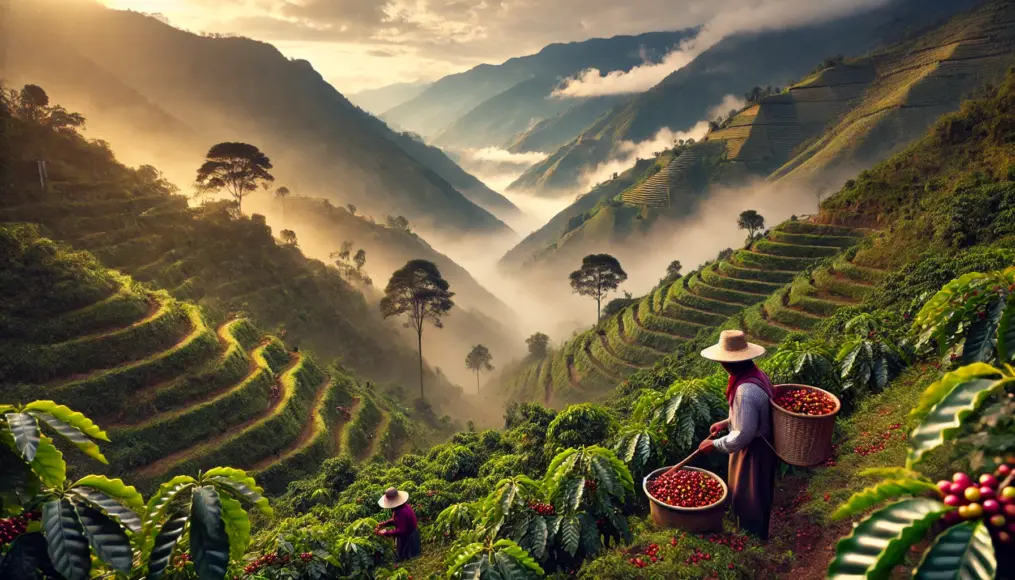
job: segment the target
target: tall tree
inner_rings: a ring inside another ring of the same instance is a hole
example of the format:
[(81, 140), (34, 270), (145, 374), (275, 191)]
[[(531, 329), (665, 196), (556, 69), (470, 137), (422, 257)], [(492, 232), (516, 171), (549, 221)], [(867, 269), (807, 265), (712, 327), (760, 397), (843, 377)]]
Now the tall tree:
[(291, 195), (291, 192), (288, 187), (282, 186), (275, 189), (274, 194), (275, 198), (279, 199), (281, 205), (282, 213), (282, 219), (284, 223), (285, 217), (285, 198)]
[(584, 257), (580, 268), (570, 274), (570, 284), (574, 293), (594, 298), (597, 303), (597, 325), (600, 320), (602, 299), (610, 292), (615, 290), (627, 279), (627, 275), (616, 258), (608, 254), (592, 254)]
[(235, 199), (238, 211), (241, 210), (242, 199), (257, 189), (259, 184), (274, 181), (274, 176), (268, 171), (273, 168), (269, 158), (255, 146), (244, 143), (227, 142), (214, 145), (206, 155), (206, 160), (198, 170), (196, 181), (198, 189), (209, 191), (218, 191), (224, 189)]
[(386, 287), (380, 303), (380, 308), (384, 318), (406, 314), (408, 318), (404, 325), (417, 331), (419, 358), (419, 374), (421, 399), (425, 400), (423, 376), (422, 335), (425, 322), (429, 322), (438, 329), (443, 327), (441, 318), (450, 311), (454, 304), (452, 300), (454, 293), (449, 291), (450, 285), (442, 276), (437, 266), (428, 260), (416, 259), (408, 262), (400, 269), (393, 273)]
[(541, 332), (536, 332), (525, 340), (530, 356), (536, 359), (540, 359), (545, 357), (548, 351), (549, 341), (550, 340), (549, 336)]
[(739, 229), (749, 230), (749, 241), (752, 242), (756, 239), (756, 233), (764, 229), (765, 225), (765, 219), (755, 210), (745, 210), (738, 216), (738, 225)]
[(664, 282), (671, 282), (676, 280), (681, 277), (682, 265), (679, 260), (674, 260), (667, 266), (666, 270), (666, 274), (664, 278)]
[(298, 246), (298, 243), (296, 234), (293, 230), (289, 229), (283, 229), (280, 233), (281, 238), (287, 245), (294, 246)]
[(480, 386), (479, 374), (481, 370), (491, 371), (495, 368), (490, 364), (492, 360), (492, 356), (487, 347), (479, 343), (473, 347), (466, 357), (465, 362), (466, 367), (476, 373), (477, 385), (477, 393), (479, 392)]
[(366, 253), (364, 249), (360, 248), (356, 253), (353, 259), (357, 270), (361, 270), (365, 266), (366, 260)]

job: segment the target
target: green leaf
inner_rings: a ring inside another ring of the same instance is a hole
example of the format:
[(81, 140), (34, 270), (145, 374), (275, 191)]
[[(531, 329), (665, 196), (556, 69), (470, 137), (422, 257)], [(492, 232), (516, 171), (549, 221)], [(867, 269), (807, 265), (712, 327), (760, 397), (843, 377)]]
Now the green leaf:
[(562, 512), (574, 512), (579, 510), (584, 495), (585, 487), (584, 479), (580, 477), (573, 477), (566, 482), (563, 489), (563, 497), (560, 505)]
[(88, 488), (102, 492), (105, 495), (118, 500), (131, 509), (137, 512), (141, 511), (146, 507), (142, 496), (135, 487), (125, 484), (121, 479), (115, 478), (110, 478), (100, 475), (87, 475), (72, 484), (72, 487)]
[(981, 378), (976, 378), (959, 383), (935, 405), (924, 419), (910, 434), (909, 444), (910, 450), (907, 459), (907, 467), (912, 467), (920, 462), (927, 453), (935, 449), (960, 432), (963, 420), (979, 408), (991, 394), (1002, 391), (1006, 385), (1015, 382), (1015, 377), (1005, 377), (1001, 380), (993, 381)]
[(107, 460), (101, 452), (97, 444), (76, 428), (55, 418), (47, 413), (35, 411), (30, 414), (48, 425), (60, 435), (72, 443), (88, 456), (104, 464), (108, 464)]
[(253, 482), (253, 478), (247, 478), (249, 481), (240, 481), (222, 476), (208, 477), (206, 473), (206, 481), (213, 483), (219, 491), (224, 491), (231, 495), (242, 502), (255, 508), (263, 514), (269, 517), (273, 515), (273, 511), (269, 504), (268, 499), (262, 495), (263, 490), (255, 485), (250, 487), (249, 482)]
[(88, 577), (91, 567), (88, 543), (84, 531), (71, 502), (65, 499), (47, 501), (43, 504), (42, 523), (47, 541), (49, 555), (55, 569), (67, 580), (84, 580)]
[(74, 487), (68, 491), (80, 501), (85, 503), (111, 517), (135, 534), (141, 533), (142, 529), (141, 517), (134, 511), (120, 503), (120, 501), (94, 489), (82, 487)]
[(831, 515), (832, 519), (841, 519), (854, 516), (888, 500), (914, 495), (919, 495), (939, 492), (934, 484), (924, 481), (913, 479), (899, 479), (881, 482), (854, 494)]
[(56, 577), (57, 573), (53, 567), (47, 551), (47, 541), (41, 532), (31, 532), (19, 535), (10, 544), (5, 555), (0, 556), (0, 580), (19, 580), (40, 579), (39, 570), (46, 577)]
[(234, 560), (241, 560), (248, 546), (250, 539), (250, 523), (248, 515), (239, 501), (226, 495), (219, 495), (222, 508), (222, 519), (225, 525), (225, 530), (228, 537), (230, 557)]
[(83, 525), (84, 531), (90, 545), (99, 559), (112, 568), (125, 574), (129, 574), (132, 568), (133, 554), (129, 540), (123, 529), (113, 520), (100, 511), (86, 505), (78, 504), (75, 508), (79, 521)]
[(617, 497), (624, 497), (624, 490), (613, 469), (614, 466), (610, 463), (609, 459), (595, 454), (590, 461), (590, 466), (595, 477), (596, 482), (599, 487), (611, 495)]
[(562, 546), (567, 553), (572, 556), (577, 552), (581, 539), (581, 523), (577, 516), (571, 516), (562, 518), (560, 526), (560, 538)]
[(985, 318), (977, 318), (969, 325), (966, 335), (960, 360), (962, 365), (988, 361), (993, 357), (996, 334), (1004, 306), (1004, 301), (997, 297), (987, 306)]
[(143, 520), (143, 531), (144, 535), (150, 535), (154, 526), (161, 523), (168, 513), (175, 510), (177, 498), (194, 487), (196, 480), (189, 476), (177, 476), (169, 481), (162, 484), (157, 492), (148, 502)]
[(198, 577), (202, 580), (220, 580), (225, 577), (230, 557), (230, 546), (223, 519), (222, 504), (214, 486), (200, 486), (193, 491), (190, 521), (190, 551)]
[(34, 401), (25, 406), (25, 411), (40, 411), (48, 414), (60, 421), (71, 426), (80, 431), (89, 437), (107, 442), (111, 441), (109, 440), (108, 435), (82, 413), (76, 412), (67, 407), (48, 400)]
[(42, 434), (34, 458), (31, 463), (32, 470), (46, 486), (57, 487), (62, 486), (66, 478), (66, 464), (61, 453), (53, 444), (52, 440)]
[(997, 336), (997, 348), (999, 361), (1003, 363), (1015, 363), (1015, 292), (1008, 295), (1005, 307), (999, 322)]
[[(447, 572), (447, 577), (451, 578), (461, 571), (468, 565), (474, 562), (479, 555), (483, 552), (484, 546), (479, 543), (473, 543), (467, 545), (452, 553), (448, 560), (449, 566)], [(467, 577), (463, 572), (462, 577)]]
[(37, 419), (29, 414), (25, 413), (7, 413), (5, 416), (11, 433), (13, 434), (17, 450), (26, 462), (30, 463), (34, 460), (40, 441), (41, 434)]
[(838, 542), (835, 556), (828, 569), (828, 579), (885, 579), (894, 566), (901, 562), (910, 546), (918, 542), (947, 509), (943, 502), (924, 498), (911, 498), (887, 506), (873, 513), (855, 527), (851, 534)]
[(968, 521), (951, 527), (938, 536), (935, 542), (925, 554), (914, 574), (915, 580), (974, 580), (994, 578), (996, 573), (996, 558), (990, 534), (982, 521)]
[(546, 552), (548, 533), (548, 529), (546, 519), (542, 517), (536, 517), (530, 523), (528, 527), (528, 532), (526, 536), (526, 543), (533, 548), (531, 551), (537, 558), (542, 558)]
[(910, 413), (911, 417), (919, 418), (924, 416), (958, 385), (973, 379), (988, 379), (992, 381), (997, 380), (1003, 374), (1000, 370), (990, 365), (983, 363), (975, 363), (970, 365), (966, 365), (946, 374), (940, 379), (932, 384), (923, 392), (917, 405)]
[(509, 540), (502, 539), (493, 544), (493, 549), (510, 556), (530, 571), (538, 575), (543, 575), (544, 571), (534, 559), (522, 548)]
[(153, 580), (161, 576), (171, 561), (173, 552), (180, 538), (183, 534), (188, 518), (188, 512), (186, 506), (169, 515), (165, 523), (158, 531), (154, 539), (148, 562), (149, 578)]

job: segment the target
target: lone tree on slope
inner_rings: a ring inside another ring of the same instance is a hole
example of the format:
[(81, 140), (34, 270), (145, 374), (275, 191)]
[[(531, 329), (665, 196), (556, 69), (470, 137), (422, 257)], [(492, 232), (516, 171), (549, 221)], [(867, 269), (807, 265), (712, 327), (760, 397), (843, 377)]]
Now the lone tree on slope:
[(298, 243), (296, 234), (293, 230), (289, 229), (284, 229), (280, 231), (280, 236), (285, 244), (292, 246), (298, 246)]
[(549, 341), (550, 340), (549, 336), (541, 332), (536, 332), (526, 339), (525, 341), (528, 347), (528, 351), (530, 356), (536, 359), (540, 359), (545, 357), (548, 351)]
[(268, 157), (255, 146), (244, 143), (225, 142), (214, 145), (206, 155), (206, 160), (198, 170), (196, 181), (198, 189), (207, 192), (225, 189), (236, 201), (237, 211), (241, 210), (242, 199), (254, 191), (259, 185), (274, 181), (274, 177), (268, 170), (272, 169), (272, 165)]
[(679, 260), (674, 260), (667, 266), (665, 275), (661, 282), (666, 283), (673, 282), (681, 277), (682, 265)]
[(473, 347), (466, 357), (465, 362), (466, 367), (476, 373), (477, 383), (477, 394), (480, 388), (479, 374), (481, 370), (491, 371), (495, 368), (490, 364), (492, 360), (492, 356), (487, 347), (479, 343)]
[(739, 229), (749, 230), (749, 242), (753, 242), (756, 237), (756, 232), (762, 231), (765, 226), (765, 219), (755, 210), (745, 210), (740, 214), (737, 222)]
[(627, 279), (627, 275), (616, 258), (608, 254), (592, 254), (584, 257), (580, 268), (570, 274), (570, 284), (574, 293), (594, 298), (597, 303), (597, 325), (600, 320), (602, 299), (610, 292), (615, 290)]
[(450, 284), (443, 279), (437, 266), (428, 260), (416, 259), (408, 262), (400, 269), (393, 273), (384, 291), (384, 295), (379, 305), (384, 318), (405, 314), (409, 315), (404, 325), (415, 330), (418, 338), (420, 391), (421, 399), (425, 400), (423, 378), (422, 335), (425, 322), (429, 322), (438, 329), (443, 327), (441, 318), (450, 311), (454, 304), (452, 300), (454, 293), (449, 291)]

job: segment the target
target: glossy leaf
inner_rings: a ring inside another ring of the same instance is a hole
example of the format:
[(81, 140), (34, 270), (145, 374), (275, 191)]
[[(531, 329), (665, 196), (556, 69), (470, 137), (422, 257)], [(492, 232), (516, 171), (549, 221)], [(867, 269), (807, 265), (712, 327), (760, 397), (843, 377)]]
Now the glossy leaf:
[(52, 440), (42, 434), (34, 458), (31, 463), (32, 470), (47, 487), (60, 487), (66, 479), (66, 464), (61, 453), (53, 444)]
[(42, 515), (42, 524), (47, 543), (47, 550), (54, 568), (67, 580), (84, 580), (88, 578), (91, 565), (88, 541), (73, 505), (66, 499), (49, 500), (43, 504)]
[[(466, 566), (473, 564), (478, 556), (484, 552), (484, 546), (480, 543), (473, 543), (464, 546), (451, 554), (448, 559), (448, 565), (447, 576), (450, 578), (463, 571)], [(465, 577), (464, 573), (461, 577)]]
[(1000, 378), (1002, 374), (1000, 370), (990, 365), (983, 363), (974, 363), (957, 369), (946, 374), (923, 391), (916, 407), (910, 412), (910, 416), (919, 418), (925, 415), (958, 385), (972, 379), (989, 379), (991, 382)]
[(104, 464), (108, 464), (107, 460), (98, 447), (93, 441), (78, 429), (53, 417), (47, 413), (35, 411), (30, 414), (48, 425), (62, 437), (66, 439), (72, 443), (88, 456)]
[(250, 539), (250, 523), (248, 515), (239, 501), (225, 495), (219, 495), (222, 511), (222, 519), (225, 525), (225, 530), (228, 537), (230, 557), (234, 560), (241, 560), (248, 546)]
[(89, 506), (79, 504), (74, 507), (79, 520), (82, 525), (89, 544), (97, 557), (110, 567), (125, 574), (129, 574), (132, 568), (133, 554), (130, 542), (126, 534), (119, 524), (100, 511)]
[(987, 362), (993, 358), (997, 331), (1004, 307), (1004, 301), (999, 298), (995, 298), (988, 304), (983, 318), (977, 317), (969, 326), (965, 334), (965, 340), (959, 362), (964, 365), (979, 362)]
[(22, 534), (15, 538), (8, 547), (5, 555), (0, 556), (0, 580), (35, 580), (44, 577), (54, 577), (58, 574), (53, 567), (48, 553), (46, 539), (40, 531)]
[(528, 553), (515, 543), (508, 540), (499, 540), (493, 544), (493, 549), (509, 556), (529, 571), (537, 575), (543, 575), (544, 571), (539, 565)]
[(930, 482), (911, 479), (897, 479), (882, 482), (854, 494), (831, 515), (832, 519), (841, 519), (858, 515), (888, 500), (917, 495), (924, 495), (938, 492), (937, 487)]
[(80, 412), (76, 412), (66, 406), (57, 404), (54, 401), (45, 400), (41, 401), (34, 401), (25, 406), (25, 411), (39, 411), (50, 415), (60, 421), (78, 430), (89, 437), (103, 441), (110, 442), (108, 435), (93, 422)]
[(939, 535), (934, 543), (927, 551), (914, 573), (914, 580), (941, 580), (945, 579), (964, 580), (976, 580), (994, 578), (996, 573), (996, 560), (990, 533), (982, 521), (967, 521), (949, 528)]
[(270, 517), (273, 513), (272, 509), (269, 505), (268, 499), (262, 495), (263, 490), (255, 485), (250, 485), (254, 480), (248, 477), (242, 480), (231, 478), (224, 476), (214, 476), (210, 477), (205, 473), (206, 481), (212, 482), (221, 490), (225, 490), (238, 500), (255, 508), (263, 514)]
[(174, 550), (185, 529), (188, 517), (187, 505), (177, 511), (169, 514), (164, 524), (159, 528), (152, 545), (148, 560), (148, 577), (153, 580), (159, 578), (170, 564)]
[(30, 464), (34, 459), (40, 442), (41, 432), (36, 418), (27, 413), (8, 413), (5, 415), (10, 431), (14, 438), (16, 449), (24, 460)]
[(223, 518), (222, 502), (213, 486), (203, 486), (195, 488), (191, 499), (190, 530), (190, 551), (198, 577), (202, 580), (219, 580), (225, 577), (230, 557), (230, 545)]
[(999, 360), (1003, 363), (1015, 363), (1015, 292), (1011, 292), (1008, 296), (1005, 307), (999, 322), (997, 337), (997, 348)]
[(560, 526), (560, 538), (561, 544), (566, 552), (573, 557), (577, 551), (581, 541), (581, 523), (577, 516), (567, 516), (562, 519)]
[(150, 498), (145, 510), (143, 521), (143, 533), (148, 534), (153, 533), (152, 528), (163, 521), (171, 511), (175, 511), (181, 494), (188, 494), (184, 497), (189, 498), (189, 494), (197, 481), (191, 476), (177, 476), (169, 481), (162, 484), (156, 494)]
[(110, 478), (100, 475), (88, 475), (81, 478), (72, 484), (72, 487), (84, 487), (103, 492), (107, 496), (118, 499), (125, 505), (136, 511), (140, 511), (145, 508), (145, 504), (142, 495), (135, 487), (128, 485), (119, 478)]
[(918, 542), (938, 519), (945, 513), (947, 507), (940, 501), (923, 498), (911, 498), (887, 506), (875, 512), (859, 523), (849, 535), (838, 542), (835, 556), (828, 569), (828, 579), (877, 579), (886, 578), (893, 567), (901, 562), (910, 546)]
[(959, 383), (932, 408), (922, 422), (910, 433), (909, 444), (910, 448), (907, 459), (907, 466), (911, 467), (920, 462), (927, 453), (935, 449), (959, 433), (964, 419), (980, 407), (992, 393), (1000, 392), (1007, 385), (1015, 382), (1015, 377), (1006, 377), (993, 381), (982, 378), (976, 378)]
[(546, 553), (548, 534), (548, 529), (546, 519), (542, 517), (536, 517), (530, 522), (525, 539), (525, 544), (531, 547), (531, 553), (538, 558), (543, 558)]

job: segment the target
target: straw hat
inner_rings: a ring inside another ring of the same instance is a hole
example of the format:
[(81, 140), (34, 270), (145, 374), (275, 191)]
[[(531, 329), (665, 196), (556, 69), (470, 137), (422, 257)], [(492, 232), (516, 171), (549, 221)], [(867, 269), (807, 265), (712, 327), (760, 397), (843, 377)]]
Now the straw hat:
[(399, 491), (393, 487), (389, 487), (378, 501), (379, 506), (386, 509), (392, 509), (400, 506), (404, 504), (408, 501), (409, 495), (406, 491)]
[(765, 348), (759, 345), (748, 342), (743, 331), (736, 330), (725, 330), (721, 332), (718, 344), (709, 347), (701, 351), (701, 357), (719, 362), (737, 362), (749, 360), (759, 357), (765, 353)]

